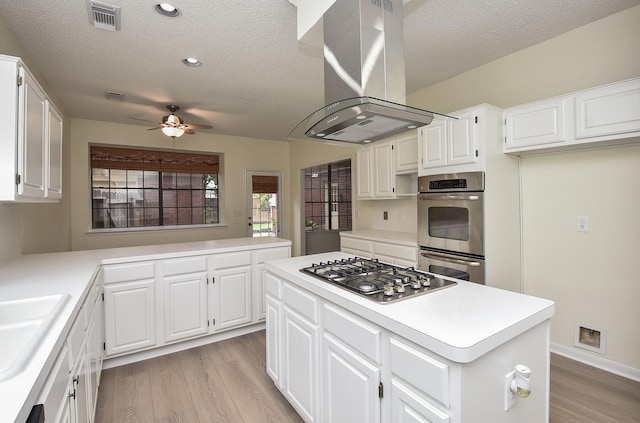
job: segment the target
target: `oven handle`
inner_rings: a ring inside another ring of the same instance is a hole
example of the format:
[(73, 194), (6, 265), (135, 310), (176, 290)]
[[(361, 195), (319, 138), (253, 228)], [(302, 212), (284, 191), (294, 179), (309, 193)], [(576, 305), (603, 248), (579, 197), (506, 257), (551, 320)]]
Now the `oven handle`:
[(480, 196), (476, 195), (437, 195), (429, 194), (429, 197), (422, 197), (419, 199), (429, 201), (433, 200), (437, 201), (458, 200), (468, 200), (475, 201), (480, 199)]
[(450, 256), (434, 253), (424, 253), (424, 252), (420, 255), (426, 258), (429, 258), (441, 260), (457, 264), (465, 265), (473, 267), (478, 267), (481, 265), (479, 262), (470, 260), (451, 258)]

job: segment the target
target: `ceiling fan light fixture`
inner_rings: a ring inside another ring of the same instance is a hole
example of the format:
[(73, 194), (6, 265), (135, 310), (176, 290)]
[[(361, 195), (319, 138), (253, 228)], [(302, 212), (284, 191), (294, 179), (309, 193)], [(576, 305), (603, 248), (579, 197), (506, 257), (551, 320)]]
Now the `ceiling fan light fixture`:
[(167, 3), (159, 3), (154, 6), (154, 10), (158, 13), (166, 17), (177, 17), (181, 15), (181, 11), (171, 4)]
[(201, 66), (202, 63), (196, 58), (192, 57), (188, 57), (182, 60), (185, 65), (193, 67), (197, 67)]
[(161, 129), (164, 134), (172, 138), (180, 137), (184, 134), (185, 130), (183, 128), (179, 127), (170, 126), (166, 126)]

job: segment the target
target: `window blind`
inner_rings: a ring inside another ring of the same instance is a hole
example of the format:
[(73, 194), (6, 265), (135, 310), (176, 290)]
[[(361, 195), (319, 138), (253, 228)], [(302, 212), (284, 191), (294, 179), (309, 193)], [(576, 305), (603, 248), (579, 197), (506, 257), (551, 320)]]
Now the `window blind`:
[(183, 173), (198, 173), (219, 174), (219, 156), (214, 154), (191, 153), (134, 149), (116, 147), (90, 146), (91, 168), (157, 171)]

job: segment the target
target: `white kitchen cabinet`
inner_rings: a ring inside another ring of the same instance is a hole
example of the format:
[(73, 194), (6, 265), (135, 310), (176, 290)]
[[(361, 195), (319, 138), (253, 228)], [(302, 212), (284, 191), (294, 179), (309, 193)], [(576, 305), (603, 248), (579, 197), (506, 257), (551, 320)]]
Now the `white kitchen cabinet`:
[(357, 199), (388, 199), (395, 198), (395, 174), (392, 142), (384, 142), (382, 143), (375, 143), (366, 147), (359, 149), (356, 154), (357, 170)]
[(251, 314), (252, 310), (251, 257), (250, 251), (217, 254), (209, 257), (209, 268), (214, 269), (210, 293), (210, 310), (209, 315), (212, 321), (211, 331), (218, 331), (231, 328), (251, 322), (252, 318)]
[[(356, 234), (346, 233), (342, 233), (340, 238), (341, 244), (341, 252), (364, 258), (377, 259), (382, 262), (393, 264), (406, 267), (417, 267), (418, 254), (417, 239), (415, 246), (389, 239), (385, 241), (377, 241), (367, 236), (360, 236)], [(394, 234), (386, 233), (387, 238)]]
[(369, 259), (373, 257), (373, 242), (369, 240), (350, 237), (348, 237), (341, 235), (341, 251), (345, 253), (364, 258), (369, 258)]
[(282, 324), (283, 320), (282, 307), (282, 282), (280, 278), (268, 272), (264, 273), (264, 280), (266, 295), (266, 370), (276, 386), (280, 389), (282, 388)]
[(283, 393), (306, 422), (319, 422), (319, 402), (320, 390), (318, 365), (319, 367), (319, 353), (318, 302), (317, 298), (312, 294), (297, 288), (285, 282), (283, 286), (282, 358)]
[(378, 394), (380, 383), (380, 367), (371, 363), (356, 352), (329, 334), (325, 334), (323, 345), (323, 380), (325, 384), (323, 391), (323, 422), (369, 422), (373, 423), (380, 422), (380, 399)]
[(484, 170), (486, 150), (483, 120), (491, 118), (490, 113), (499, 113), (490, 105), (481, 105), (475, 107), (459, 111), (451, 114), (456, 120), (435, 120), (429, 125), (419, 128), (418, 133), (419, 161), (418, 172), (419, 176), (443, 173), (453, 173)]
[(70, 364), (69, 352), (65, 342), (49, 374), (37, 401), (38, 404), (43, 404), (47, 422), (53, 422), (57, 423), (70, 421), (70, 415), (69, 410), (71, 397), (67, 394), (71, 391)]
[(104, 278), (106, 355), (111, 356), (154, 347), (156, 343), (156, 325), (155, 262), (130, 263), (115, 265), (103, 266)]
[(584, 90), (505, 109), (504, 114), (505, 135), (504, 140), (504, 153), (522, 155), (553, 151), (561, 151), (638, 142), (640, 135), (640, 77)]
[(575, 95), (575, 138), (579, 140), (597, 137), (621, 135), (640, 131), (640, 79), (636, 79), (580, 92)]
[(566, 116), (571, 114), (570, 109), (570, 100), (565, 98), (555, 98), (508, 109), (504, 111), (505, 127), (505, 152), (526, 147), (543, 146), (568, 143), (571, 135), (570, 131), (571, 127)]
[(393, 138), (395, 157), (395, 170), (396, 174), (415, 173), (418, 169), (418, 143), (417, 130), (415, 130)]
[(356, 194), (358, 199), (369, 199), (374, 198), (374, 189), (373, 168), (372, 164), (373, 158), (373, 149), (365, 147), (356, 151), (356, 164), (357, 168), (356, 171), (357, 179), (356, 177), (357, 190)]
[(264, 262), (271, 260), (290, 258), (290, 247), (280, 247), (260, 250), (256, 250), (252, 255), (252, 313), (253, 321), (257, 322), (265, 320), (266, 314), (266, 292), (263, 274), (264, 272)]
[(102, 275), (100, 272), (98, 277), (94, 283), (86, 302), (87, 304), (86, 315), (88, 319), (86, 334), (87, 352), (87, 367), (88, 371), (89, 401), (93, 416), (96, 409), (98, 390), (105, 350), (104, 319), (104, 308)]
[(198, 256), (165, 260), (161, 263), (162, 273), (162, 285), (164, 301), (163, 307), (164, 323), (164, 342), (171, 342), (178, 341), (206, 334), (208, 330), (207, 314), (207, 256)]
[(448, 414), (435, 407), (427, 400), (423, 397), (415, 393), (413, 389), (394, 378), (391, 383), (391, 421), (396, 422), (417, 422), (440, 423), (449, 423), (451, 420)]
[(48, 98), (45, 92), (21, 60), (16, 57), (0, 55), (0, 92), (4, 93), (0, 101), (0, 184), (0, 201), (26, 202), (49, 201), (58, 201), (61, 195), (62, 116)]
[(63, 118), (59, 111), (52, 105), (50, 101), (47, 101), (47, 105), (48, 117), (47, 122), (48, 128), (45, 155), (47, 162), (45, 179), (46, 183), (44, 197), (49, 200), (58, 200), (62, 198), (62, 157), (63, 135)]

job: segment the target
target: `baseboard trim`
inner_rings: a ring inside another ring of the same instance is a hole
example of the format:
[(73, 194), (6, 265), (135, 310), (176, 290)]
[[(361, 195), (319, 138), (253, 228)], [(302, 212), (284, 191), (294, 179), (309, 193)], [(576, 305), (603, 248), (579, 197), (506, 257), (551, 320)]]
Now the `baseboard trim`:
[(554, 353), (594, 367), (635, 381), (640, 382), (640, 369), (635, 368), (604, 358), (596, 356), (591, 353), (554, 343), (550, 343), (550, 351)]
[(102, 370), (121, 366), (185, 350), (198, 347), (209, 344), (244, 335), (265, 329), (266, 324), (263, 322), (253, 325), (230, 330), (206, 336), (147, 350), (110, 358), (104, 358)]

